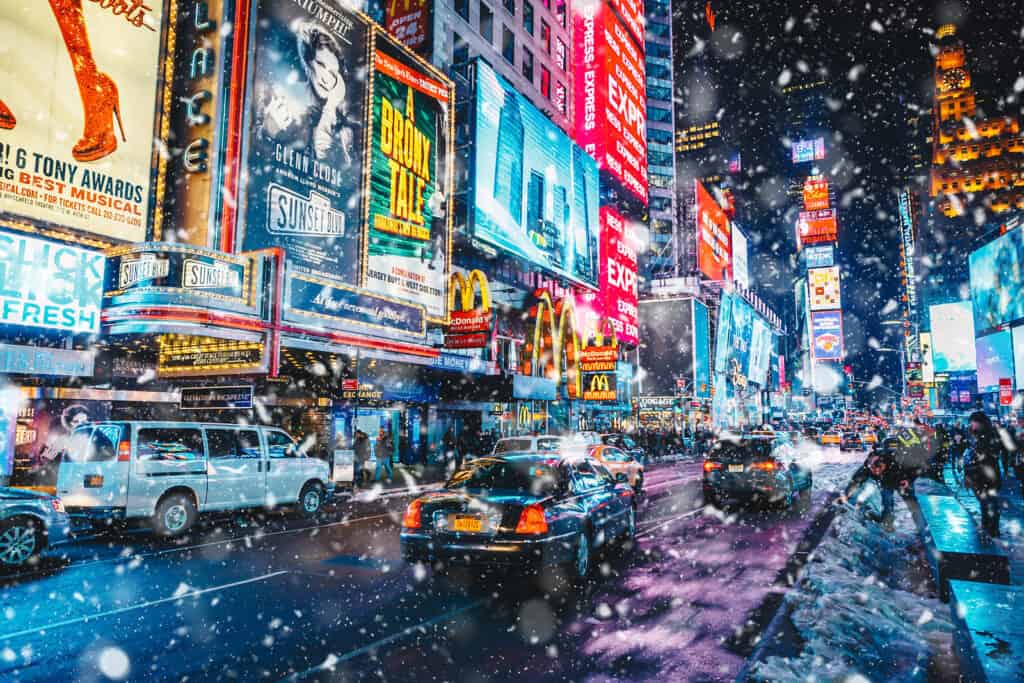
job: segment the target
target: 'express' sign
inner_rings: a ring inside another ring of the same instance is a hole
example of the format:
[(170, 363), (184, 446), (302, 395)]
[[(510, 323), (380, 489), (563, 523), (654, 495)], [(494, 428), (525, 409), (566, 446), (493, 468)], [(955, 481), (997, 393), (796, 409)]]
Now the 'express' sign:
[(104, 257), (100, 253), (29, 236), (0, 231), (0, 324), (40, 328), (75, 333), (98, 333), (100, 324), (100, 311), (104, 270)]

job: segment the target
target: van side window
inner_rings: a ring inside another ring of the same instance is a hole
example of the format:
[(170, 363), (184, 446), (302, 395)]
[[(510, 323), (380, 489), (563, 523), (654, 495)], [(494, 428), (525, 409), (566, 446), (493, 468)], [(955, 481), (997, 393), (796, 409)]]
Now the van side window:
[(293, 440), (286, 434), (276, 431), (266, 431), (269, 458), (275, 459), (299, 457), (299, 452)]
[(228, 429), (207, 429), (206, 433), (208, 449), (208, 454), (210, 459), (226, 458), (235, 458), (239, 457), (237, 446), (236, 434), (234, 430)]
[(142, 461), (192, 461), (204, 459), (205, 455), (202, 433), (199, 429), (151, 428), (138, 430), (138, 458)]
[(242, 430), (237, 432), (238, 442), (238, 457), (243, 458), (259, 459), (261, 456), (259, 438), (258, 432), (251, 430)]
[(92, 461), (109, 461), (117, 458), (119, 442), (121, 439), (122, 426), (107, 424), (97, 426), (92, 434), (90, 442), (90, 456)]

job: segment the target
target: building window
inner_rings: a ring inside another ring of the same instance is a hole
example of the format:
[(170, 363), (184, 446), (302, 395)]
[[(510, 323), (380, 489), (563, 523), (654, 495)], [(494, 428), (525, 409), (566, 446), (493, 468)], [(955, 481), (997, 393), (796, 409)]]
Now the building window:
[(515, 0), (503, 0), (503, 5), (510, 15), (515, 16)]
[(524, 48), (522, 52), (521, 74), (532, 84), (533, 83), (534, 63), (533, 54), (528, 50)]
[(515, 40), (514, 33), (507, 27), (503, 27), (502, 50), (502, 54), (505, 60), (514, 65), (515, 63)]
[(546, 98), (550, 99), (551, 95), (550, 70), (544, 66), (541, 66), (540, 87), (541, 94)]
[(469, 62), (469, 49), (468, 44), (463, 37), (456, 32), (452, 35), (453, 43), (453, 66), (463, 65)]
[(469, 20), (469, 0), (455, 0), (455, 9), (457, 14), (463, 19), (468, 22)]
[(546, 54), (550, 54), (551, 48), (551, 29), (548, 23), (542, 19), (541, 22), (541, 43)]
[(479, 30), (482, 37), (486, 39), (491, 44), (493, 40), (493, 11), (485, 4), (481, 3), (480, 8)]
[(563, 72), (567, 70), (567, 49), (565, 43), (560, 38), (556, 38), (555, 47), (555, 62), (559, 69)]
[(567, 90), (565, 85), (560, 82), (556, 82), (554, 90), (554, 102), (559, 113), (563, 115), (567, 115)]
[(534, 9), (532, 3), (524, 0), (523, 7), (523, 25), (524, 29), (528, 34), (533, 35), (534, 31)]
[(556, 4), (555, 13), (557, 19), (562, 28), (566, 28), (567, 25), (566, 20), (567, 13), (566, 12), (566, 0), (554, 0)]

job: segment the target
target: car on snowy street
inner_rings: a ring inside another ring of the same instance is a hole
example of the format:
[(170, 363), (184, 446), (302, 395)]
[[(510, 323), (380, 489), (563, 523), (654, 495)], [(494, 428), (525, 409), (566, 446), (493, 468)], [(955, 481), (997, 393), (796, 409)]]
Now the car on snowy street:
[(842, 433), (840, 440), (840, 451), (851, 451), (863, 450), (864, 445), (861, 437), (857, 432), (851, 431)]
[(60, 499), (44, 493), (16, 488), (0, 487), (0, 568), (12, 568), (21, 567), (46, 548), (58, 546), (71, 540), (71, 522)]
[(636, 497), (624, 474), (614, 475), (590, 458), (536, 453), (524, 455), (479, 458), (452, 475), (442, 490), (430, 492), (411, 501), (404, 514), (400, 539), (403, 559), (411, 563), (501, 567), (522, 570), (564, 565), (574, 579), (582, 579), (591, 572), (595, 552), (613, 541), (631, 542), (636, 532)]
[(831, 428), (820, 435), (819, 440), (821, 445), (840, 445), (841, 441), (841, 435), (839, 431)]
[(148, 520), (156, 534), (168, 537), (184, 535), (194, 524), (201, 513), (295, 505), (304, 515), (315, 516), (334, 490), (327, 462), (308, 456), (285, 431), (270, 427), (176, 422), (129, 422), (111, 421), (79, 427), (72, 434), (58, 473), (57, 490), (71, 514), (80, 514), (96, 522), (130, 519)]
[(606, 445), (590, 446), (588, 455), (602, 464), (614, 477), (621, 473), (626, 475), (627, 481), (633, 488), (638, 498), (643, 495), (644, 475), (645, 466), (643, 462), (622, 448)]
[(791, 444), (754, 435), (741, 437), (723, 437), (714, 444), (704, 460), (702, 485), (705, 503), (718, 506), (736, 502), (756, 504), (790, 506), (797, 502), (803, 508), (809, 503), (812, 484), (812, 473), (797, 461), (797, 453)]
[(625, 452), (640, 463), (644, 463), (646, 456), (645, 450), (630, 435), (621, 433), (607, 433), (600, 436), (601, 443), (605, 445), (615, 447)]
[(522, 453), (553, 452), (559, 450), (565, 441), (564, 437), (553, 435), (543, 435), (539, 436), (522, 436), (501, 438), (496, 442), (491, 454), (495, 456)]

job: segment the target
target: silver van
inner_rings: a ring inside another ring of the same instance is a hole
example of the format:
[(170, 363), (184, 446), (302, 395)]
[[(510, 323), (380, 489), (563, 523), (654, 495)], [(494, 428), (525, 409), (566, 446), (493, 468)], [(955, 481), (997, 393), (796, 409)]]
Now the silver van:
[(164, 536), (178, 536), (188, 531), (201, 513), (296, 504), (305, 515), (315, 515), (334, 490), (327, 462), (306, 456), (289, 434), (277, 428), (220, 424), (144, 421), (109, 421), (82, 426), (73, 431), (60, 465), (57, 490), (69, 514), (82, 514), (94, 519), (149, 519), (155, 532)]

